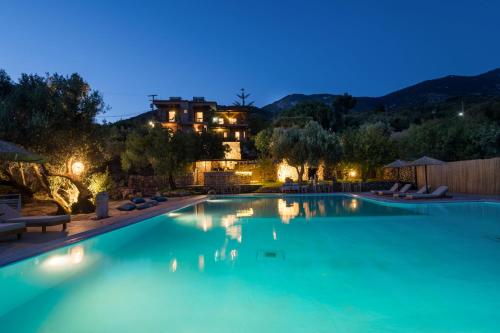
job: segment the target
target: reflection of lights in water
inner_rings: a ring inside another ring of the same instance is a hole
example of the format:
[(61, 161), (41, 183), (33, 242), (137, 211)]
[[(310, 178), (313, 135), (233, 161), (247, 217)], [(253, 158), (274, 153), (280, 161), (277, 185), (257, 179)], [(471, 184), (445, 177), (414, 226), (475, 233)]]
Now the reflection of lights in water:
[(171, 260), (170, 264), (170, 268), (171, 272), (176, 272), (177, 268), (178, 268), (178, 264), (177, 259), (175, 259), (175, 258)]
[(85, 255), (83, 246), (76, 246), (72, 248), (71, 247), (69, 255), (73, 264), (78, 264), (82, 262), (84, 258), (84, 254)]
[(228, 215), (227, 215), (221, 218), (221, 225), (226, 228), (227, 228), (232, 225), (237, 221), (237, 217), (234, 215), (230, 215), (232, 214)]
[(80, 245), (69, 249), (67, 254), (59, 255), (55, 255), (51, 256), (43, 262), (43, 266), (49, 269), (60, 268), (66, 267), (67, 268), (71, 267), (71, 266), (80, 264), (83, 260), (85, 255), (84, 247)]
[(213, 224), (212, 220), (212, 216), (200, 216), (197, 220), (197, 226), (205, 232), (212, 228)]
[(213, 203), (220, 203), (229, 202), (232, 200), (226, 199), (210, 199), (206, 200), (206, 202)]
[(289, 205), (286, 201), (282, 199), (278, 199), (278, 212), (280, 216), (282, 221), (284, 224), (288, 224), (290, 220), (294, 218), (299, 215), (300, 210), (298, 202), (294, 202)]
[(318, 209), (319, 213), (321, 216), (325, 216), (326, 215), (326, 211), (325, 202), (322, 200), (321, 199), (318, 203)]
[(236, 249), (234, 249), (230, 251), (230, 257), (231, 261), (237, 260), (236, 259), (238, 254)]
[(201, 272), (205, 271), (204, 270), (205, 264), (205, 259), (204, 255), (199, 255), (198, 258), (198, 267)]
[(310, 208), (309, 202), (304, 202), (302, 206), (303, 206), (304, 211), (306, 219), (307, 220), (308, 220), (316, 215), (316, 211), (315, 210)]
[(273, 233), (272, 231), (273, 236), (273, 240), (277, 240), (277, 234), (275, 229), (273, 227)]
[(231, 226), (227, 228), (226, 229), (226, 236), (227, 236), (231, 239), (236, 239), (240, 244), (242, 240), (242, 229), (241, 225), (234, 225), (236, 226)]
[(168, 216), (171, 217), (177, 217), (181, 215), (181, 213), (176, 212), (175, 212), (168, 213)]
[(236, 215), (236, 217), (249, 217), (253, 216), (254, 213), (253, 208), (251, 208), (247, 209), (237, 210)]
[(354, 210), (356, 210), (358, 207), (358, 201), (356, 199), (352, 199), (350, 203), (350, 208)]

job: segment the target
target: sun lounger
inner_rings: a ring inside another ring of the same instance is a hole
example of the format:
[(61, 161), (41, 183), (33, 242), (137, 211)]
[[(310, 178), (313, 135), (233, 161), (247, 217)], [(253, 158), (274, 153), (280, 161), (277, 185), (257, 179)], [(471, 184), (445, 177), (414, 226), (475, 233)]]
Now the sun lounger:
[(403, 198), (407, 199), (429, 199), (440, 198), (445, 197), (448, 190), (448, 186), (439, 186), (436, 190), (429, 194), (409, 194)]
[(423, 194), (427, 192), (430, 190), (430, 186), (423, 186), (416, 192), (398, 193), (394, 193), (393, 196), (395, 198), (402, 198), (408, 195), (413, 194)]
[(406, 184), (398, 191), (378, 191), (377, 194), (380, 195), (393, 195), (395, 193), (405, 193), (411, 188), (411, 184)]
[(116, 208), (120, 211), (131, 211), (136, 209), (138, 207), (134, 204), (130, 203), (125, 203), (121, 205)]
[(17, 236), (17, 239), (21, 239), (22, 233), (26, 231), (26, 228), (24, 223), (0, 223), (0, 236), (15, 235)]
[(63, 225), (62, 231), (66, 230), (67, 224), (71, 222), (71, 218), (70, 215), (43, 216), (23, 216), (17, 211), (6, 205), (2, 204), (0, 206), (0, 213), (3, 213), (0, 218), (4, 223), (24, 223), (26, 227), (42, 227), (42, 232), (46, 232), (46, 227), (48, 226)]
[[(394, 183), (392, 187), (388, 190), (386, 191), (389, 191), (393, 193), (395, 193), (397, 190), (399, 186), (399, 183)], [(379, 190), (372, 190), (371, 193), (374, 194), (378, 194)]]

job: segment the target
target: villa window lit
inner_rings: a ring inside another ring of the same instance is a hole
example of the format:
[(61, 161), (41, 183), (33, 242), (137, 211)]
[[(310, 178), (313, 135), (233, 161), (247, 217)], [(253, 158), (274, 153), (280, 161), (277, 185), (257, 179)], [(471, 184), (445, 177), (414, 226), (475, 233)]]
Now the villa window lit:
[(196, 122), (200, 122), (199, 123), (203, 122), (203, 112), (196, 112)]
[(224, 120), (221, 116), (219, 119), (218, 117), (218, 123), (222, 125), (224, 124)]
[(240, 140), (240, 133), (241, 132), (237, 131), (235, 133), (235, 138), (236, 140)]
[(226, 132), (224, 132), (223, 135), (224, 138), (227, 138), (228, 137), (228, 133)]
[(237, 123), (237, 119), (235, 118), (228, 118), (230, 124), (236, 124)]
[(212, 123), (218, 123), (218, 117), (213, 117), (212, 121), (214, 122)]
[(168, 115), (169, 113), (168, 121), (171, 122), (175, 122), (176, 120), (176, 112), (174, 111), (169, 111)]

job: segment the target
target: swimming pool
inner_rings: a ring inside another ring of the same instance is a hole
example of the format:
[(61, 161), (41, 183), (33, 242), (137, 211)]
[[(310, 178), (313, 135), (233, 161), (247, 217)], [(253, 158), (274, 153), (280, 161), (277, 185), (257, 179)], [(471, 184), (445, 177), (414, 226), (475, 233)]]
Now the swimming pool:
[(499, 332), (500, 321), (500, 205), (495, 203), (403, 204), (378, 203), (346, 195), (243, 197), (213, 199), (86, 240), (76, 244), (0, 268), (0, 332), (281, 332)]

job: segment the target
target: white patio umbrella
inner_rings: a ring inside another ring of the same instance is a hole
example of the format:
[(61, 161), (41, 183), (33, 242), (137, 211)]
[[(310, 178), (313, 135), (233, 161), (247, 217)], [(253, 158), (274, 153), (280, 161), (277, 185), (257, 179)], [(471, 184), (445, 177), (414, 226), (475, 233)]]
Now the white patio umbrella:
[(425, 180), (426, 192), (428, 193), (427, 169), (427, 165), (442, 165), (446, 163), (444, 162), (430, 157), (424, 156), (422, 157), (409, 163), (408, 162), (408, 166), (424, 166), (425, 172)]

